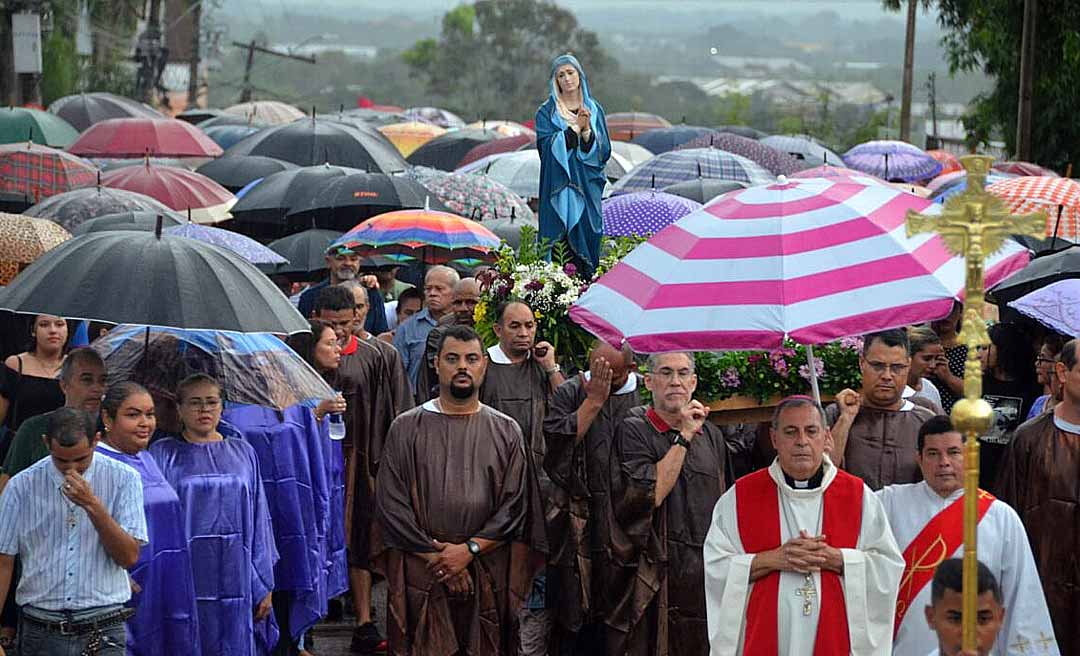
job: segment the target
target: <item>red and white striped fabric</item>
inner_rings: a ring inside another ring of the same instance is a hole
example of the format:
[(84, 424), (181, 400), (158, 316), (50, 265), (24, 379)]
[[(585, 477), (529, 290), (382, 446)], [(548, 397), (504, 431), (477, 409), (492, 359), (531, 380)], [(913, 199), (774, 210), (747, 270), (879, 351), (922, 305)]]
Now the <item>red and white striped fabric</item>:
[[(628, 342), (636, 352), (778, 348), (785, 335), (801, 343), (816, 344), (847, 336), (945, 317), (964, 286), (964, 261), (951, 256), (938, 235), (905, 236), (905, 218), (909, 209), (931, 214), (940, 212), (941, 206), (886, 185), (857, 183), (842, 179), (815, 178), (790, 180), (728, 193), (655, 234), (592, 285), (570, 310), (571, 319), (611, 343)], [(1009, 240), (987, 265), (987, 287), (1027, 265), (1028, 251)]]
[[(1040, 176), (1027, 176), (997, 182), (987, 187), (987, 191), (1003, 199), (1010, 210), (1015, 213), (1044, 212), (1047, 216), (1046, 236), (1052, 236), (1057, 225), (1057, 236), (1076, 241), (1080, 235), (1078, 228), (1080, 221), (1080, 182), (1067, 178), (1059, 178)], [(1060, 210), (1060, 224), (1058, 224)]]

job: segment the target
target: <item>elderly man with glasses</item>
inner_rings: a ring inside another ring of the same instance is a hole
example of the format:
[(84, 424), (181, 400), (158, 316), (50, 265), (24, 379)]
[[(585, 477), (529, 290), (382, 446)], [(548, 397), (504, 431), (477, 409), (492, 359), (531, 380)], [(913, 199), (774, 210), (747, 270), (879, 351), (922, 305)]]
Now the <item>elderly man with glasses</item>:
[(902, 397), (911, 364), (908, 338), (905, 330), (895, 329), (866, 335), (860, 362), (862, 385), (859, 391), (845, 389), (836, 395), (836, 402), (826, 409), (833, 440), (831, 455), (833, 461), (848, 472), (862, 478), (869, 487), (876, 491), (886, 485), (918, 482), (917, 446), (918, 429), (935, 413)]

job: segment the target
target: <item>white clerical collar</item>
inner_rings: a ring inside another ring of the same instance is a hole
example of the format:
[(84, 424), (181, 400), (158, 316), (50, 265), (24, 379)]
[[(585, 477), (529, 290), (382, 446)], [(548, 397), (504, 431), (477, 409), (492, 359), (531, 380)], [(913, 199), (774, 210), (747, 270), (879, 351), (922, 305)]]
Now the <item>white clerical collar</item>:
[(824, 454), (824, 475), (820, 486), (810, 489), (802, 489), (794, 488), (788, 485), (785, 479), (784, 473), (777, 457), (769, 467), (770, 475), (779, 488), (786, 494), (798, 497), (812, 497), (823, 493), (829, 486), (835, 478), (837, 473), (837, 468), (831, 461), (828, 454)]
[[(638, 384), (637, 375), (632, 372), (628, 377), (628, 379), (624, 385), (614, 392), (612, 392), (612, 395), (621, 395), (633, 392), (637, 389)], [(591, 372), (585, 370), (582, 374), (585, 381), (590, 380)]]
[(1053, 416), (1053, 420), (1056, 427), (1061, 430), (1070, 433), (1080, 435), (1080, 424), (1076, 424), (1068, 421), (1060, 417), (1055, 413)]
[(500, 344), (495, 344), (487, 350), (489, 358), (494, 364), (509, 365), (514, 364), (501, 348)]
[(903, 412), (907, 412), (912, 410), (915, 406), (915, 404), (909, 400), (905, 400), (901, 407), (900, 407), (899, 411)]

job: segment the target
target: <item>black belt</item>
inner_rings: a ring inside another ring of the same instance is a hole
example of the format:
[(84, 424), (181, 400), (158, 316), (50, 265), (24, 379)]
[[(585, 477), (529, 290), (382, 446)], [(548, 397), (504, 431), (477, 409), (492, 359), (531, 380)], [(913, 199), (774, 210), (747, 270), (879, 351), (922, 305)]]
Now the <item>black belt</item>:
[(23, 619), (40, 628), (66, 636), (78, 636), (87, 634), (99, 629), (105, 628), (125, 621), (136, 613), (133, 609), (124, 608), (88, 619), (77, 621), (63, 620), (58, 622), (40, 619), (32, 616), (24, 611), (22, 615)]

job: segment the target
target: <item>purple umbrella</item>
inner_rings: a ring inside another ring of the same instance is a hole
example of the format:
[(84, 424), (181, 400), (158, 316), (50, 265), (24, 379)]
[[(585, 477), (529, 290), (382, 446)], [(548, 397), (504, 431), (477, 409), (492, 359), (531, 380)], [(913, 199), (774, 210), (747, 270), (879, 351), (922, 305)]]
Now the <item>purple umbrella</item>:
[(602, 202), (604, 234), (610, 236), (647, 236), (655, 233), (686, 215), (702, 207), (700, 203), (677, 195), (654, 191), (644, 191), (614, 196)]
[(808, 167), (791, 155), (753, 139), (730, 133), (719, 133), (698, 137), (678, 147), (678, 149), (687, 149), (713, 147), (744, 157), (758, 164), (775, 175), (791, 175)]
[(921, 149), (905, 142), (886, 140), (876, 140), (857, 145), (843, 155), (844, 162), (850, 168), (874, 175), (884, 180), (900, 180), (906, 182), (914, 182), (935, 177), (942, 169), (943, 165)]
[(185, 224), (164, 229), (166, 233), (211, 244), (235, 253), (253, 264), (284, 264), (289, 262), (274, 251), (247, 236), (227, 230), (194, 223)]
[(1080, 334), (1080, 279), (1070, 278), (1055, 282), (1027, 294), (1013, 301), (1008, 302), (1009, 306), (1062, 334), (1071, 335)]

